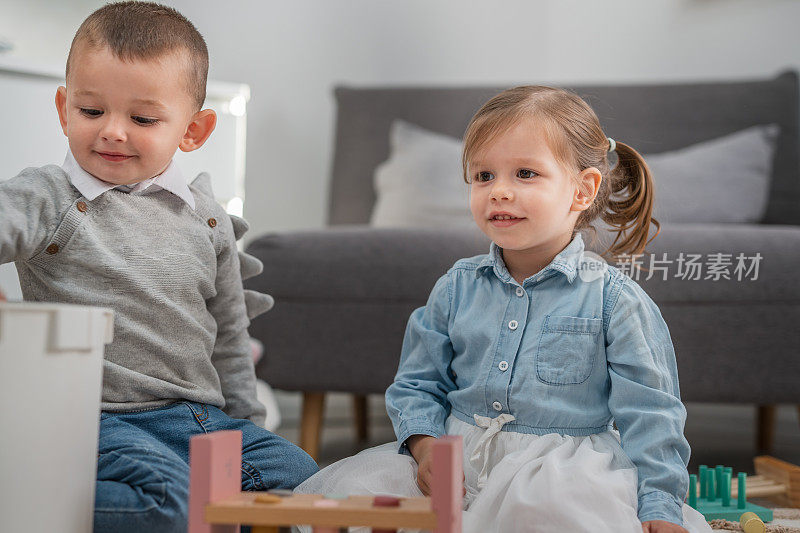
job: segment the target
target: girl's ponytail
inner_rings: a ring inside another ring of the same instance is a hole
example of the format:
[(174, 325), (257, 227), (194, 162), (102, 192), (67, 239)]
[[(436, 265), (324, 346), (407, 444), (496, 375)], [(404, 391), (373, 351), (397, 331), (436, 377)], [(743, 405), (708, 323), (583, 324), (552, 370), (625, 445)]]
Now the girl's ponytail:
[[(606, 202), (599, 198), (601, 204), (605, 203), (605, 208), (600, 213), (600, 218), (610, 226), (610, 230), (617, 234), (605, 253), (615, 258), (622, 255), (636, 255), (644, 253), (645, 247), (660, 231), (660, 224), (652, 215), (654, 196), (654, 184), (650, 170), (643, 158), (635, 149), (621, 142), (616, 142), (617, 163), (608, 174), (610, 189)], [(652, 238), (648, 239), (651, 224), (655, 226), (656, 232)]]

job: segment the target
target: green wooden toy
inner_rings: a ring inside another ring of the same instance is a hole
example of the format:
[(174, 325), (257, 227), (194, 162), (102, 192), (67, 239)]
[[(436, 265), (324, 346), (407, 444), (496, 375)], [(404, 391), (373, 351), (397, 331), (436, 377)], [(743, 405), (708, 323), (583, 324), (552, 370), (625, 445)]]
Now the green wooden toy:
[(746, 512), (753, 512), (765, 522), (773, 520), (773, 510), (746, 502), (746, 473), (739, 471), (737, 479), (737, 493), (736, 504), (732, 505), (731, 497), (732, 493), (732, 469), (719, 464), (714, 468), (709, 468), (705, 465), (700, 465), (698, 475), (690, 475), (690, 484), (687, 503), (704, 515), (706, 520), (723, 519), (734, 521), (738, 521), (742, 514)]

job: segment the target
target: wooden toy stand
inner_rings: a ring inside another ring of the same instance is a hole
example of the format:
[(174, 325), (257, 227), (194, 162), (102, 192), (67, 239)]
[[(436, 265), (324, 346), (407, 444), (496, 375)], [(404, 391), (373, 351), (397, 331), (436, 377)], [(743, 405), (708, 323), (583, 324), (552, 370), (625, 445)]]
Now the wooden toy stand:
[(747, 481), (747, 497), (767, 497), (779, 505), (800, 508), (800, 466), (769, 456), (759, 456), (754, 459), (754, 463), (756, 475), (751, 477)]
[(392, 531), (402, 527), (431, 530), (437, 533), (460, 533), (463, 486), (462, 445), (460, 436), (448, 436), (437, 439), (433, 447), (433, 485), (431, 498), (401, 498), (395, 507), (378, 507), (373, 496), (351, 496), (345, 499), (328, 499), (321, 495), (291, 495), (274, 502), (257, 502), (258, 493), (241, 491), (241, 431), (222, 431), (193, 437), (190, 444), (190, 472), (189, 521), (188, 533), (236, 533), (240, 524), (252, 526), (252, 533), (277, 532), (279, 526), (310, 525), (320, 532), (336, 531), (340, 527), (363, 526)]

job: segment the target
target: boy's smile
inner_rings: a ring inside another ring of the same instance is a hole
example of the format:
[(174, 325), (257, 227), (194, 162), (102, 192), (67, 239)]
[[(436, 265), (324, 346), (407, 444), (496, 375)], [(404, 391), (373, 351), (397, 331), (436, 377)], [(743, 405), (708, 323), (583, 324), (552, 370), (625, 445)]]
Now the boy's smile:
[(97, 152), (100, 156), (109, 161), (124, 161), (129, 159), (134, 156), (117, 153), (107, 152)]
[(184, 146), (198, 115), (214, 112), (203, 111), (196, 113), (195, 104), (188, 90), (187, 80), (188, 58), (184, 51), (168, 53), (149, 60), (123, 60), (115, 56), (107, 47), (95, 48), (84, 44), (80, 46), (65, 87), (60, 87), (56, 95), (56, 104), (64, 133), (68, 137), (70, 149), (79, 165), (85, 170), (102, 181), (115, 184), (128, 185), (149, 179), (163, 172), (179, 147), (187, 151), (198, 147), (205, 139), (195, 145)]

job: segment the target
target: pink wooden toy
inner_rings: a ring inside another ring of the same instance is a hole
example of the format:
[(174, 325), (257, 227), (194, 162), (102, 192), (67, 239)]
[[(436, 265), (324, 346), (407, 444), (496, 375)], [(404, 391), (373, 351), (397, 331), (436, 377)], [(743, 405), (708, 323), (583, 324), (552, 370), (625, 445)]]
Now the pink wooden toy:
[(192, 437), (190, 448), (189, 533), (238, 533), (239, 524), (251, 525), (253, 533), (275, 533), (279, 526), (302, 524), (314, 526), (316, 531), (331, 531), (338, 527), (359, 526), (388, 530), (407, 528), (432, 530), (436, 533), (460, 533), (462, 522), (461, 512), (463, 491), (462, 442), (460, 436), (448, 436), (437, 439), (433, 446), (433, 473), (432, 498), (399, 498), (396, 506), (379, 506), (387, 501), (385, 497), (356, 496), (334, 501), (325, 499), (322, 495), (297, 494), (280, 498), (271, 495), (258, 498), (258, 493), (241, 491), (241, 432), (227, 431)]
[(462, 440), (460, 436), (445, 436), (438, 439), (433, 446), (433, 485), (432, 489), (433, 501), (433, 509), (437, 518), (436, 533), (446, 532), (450, 533), (461, 532), (462, 528), (463, 470), (462, 459), (463, 455)]
[(242, 433), (238, 431), (221, 431), (193, 437), (190, 442), (190, 472), (189, 517), (188, 529), (190, 533), (239, 533), (239, 525), (212, 525), (206, 522), (204, 515), (205, 507), (208, 503), (232, 497), (241, 492), (241, 457)]

